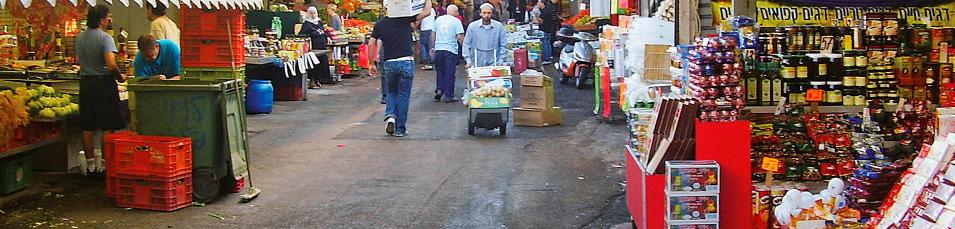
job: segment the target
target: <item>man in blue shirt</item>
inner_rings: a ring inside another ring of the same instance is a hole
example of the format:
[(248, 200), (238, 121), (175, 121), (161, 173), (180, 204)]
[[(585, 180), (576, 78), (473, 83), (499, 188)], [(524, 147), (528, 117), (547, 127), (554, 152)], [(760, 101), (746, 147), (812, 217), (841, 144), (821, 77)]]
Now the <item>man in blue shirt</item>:
[(459, 101), (454, 95), (455, 70), (457, 67), (459, 57), (458, 52), (459, 43), (463, 42), (464, 36), (464, 30), (461, 21), (457, 18), (458, 12), (458, 7), (452, 4), (448, 6), (447, 11), (448, 14), (438, 17), (435, 22), (432, 41), (436, 44), (432, 45), (435, 59), (436, 80), (437, 90), (434, 98), (436, 102), (443, 98), (444, 102), (449, 103)]
[(180, 80), (181, 56), (181, 49), (173, 41), (167, 40), (156, 40), (152, 35), (144, 35), (139, 37), (138, 44), (140, 51), (135, 58), (134, 64), (135, 74), (136, 77), (146, 77), (155, 76), (162, 80)]
[(494, 8), (491, 4), (486, 3), (480, 6), (480, 12), (481, 20), (474, 21), (469, 25), (465, 34), (462, 53), (466, 62), (466, 68), (496, 65), (502, 65), (506, 50), (505, 46), (507, 41), (503, 24), (497, 21), (492, 19)]

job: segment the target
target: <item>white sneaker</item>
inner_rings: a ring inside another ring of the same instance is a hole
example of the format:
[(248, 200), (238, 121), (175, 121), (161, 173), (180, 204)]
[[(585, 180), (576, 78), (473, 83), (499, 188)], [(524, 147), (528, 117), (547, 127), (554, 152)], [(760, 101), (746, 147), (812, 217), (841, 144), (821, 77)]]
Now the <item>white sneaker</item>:
[(386, 122), (386, 133), (390, 135), (394, 135), (395, 133), (396, 122), (394, 117), (389, 117), (385, 120)]
[(78, 161), (79, 167), (81, 174), (86, 175), (88, 174), (88, 164), (89, 164), (84, 151), (79, 151)]
[(101, 173), (105, 171), (106, 167), (105, 166), (105, 160), (100, 149), (95, 149), (94, 152), (94, 163), (95, 167), (94, 171), (97, 172)]

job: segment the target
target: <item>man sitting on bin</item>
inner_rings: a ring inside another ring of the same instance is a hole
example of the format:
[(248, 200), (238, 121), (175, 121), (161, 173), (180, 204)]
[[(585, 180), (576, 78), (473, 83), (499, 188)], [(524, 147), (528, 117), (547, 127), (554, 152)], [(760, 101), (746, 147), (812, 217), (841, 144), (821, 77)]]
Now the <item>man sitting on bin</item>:
[(134, 66), (136, 77), (156, 77), (161, 80), (177, 80), (181, 79), (180, 72), (181, 68), (180, 47), (170, 40), (157, 40), (151, 35), (141, 35), (138, 40), (138, 45), (140, 49), (135, 58)]

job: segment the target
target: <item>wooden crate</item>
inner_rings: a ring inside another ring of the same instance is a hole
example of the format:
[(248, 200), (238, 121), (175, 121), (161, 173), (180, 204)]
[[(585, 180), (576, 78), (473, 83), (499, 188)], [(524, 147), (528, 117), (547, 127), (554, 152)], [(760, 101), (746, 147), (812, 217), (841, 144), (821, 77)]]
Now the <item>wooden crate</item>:
[(658, 81), (671, 81), (670, 70), (671, 61), (670, 54), (666, 51), (670, 47), (669, 45), (651, 44), (645, 44), (645, 55), (643, 75), (644, 79), (649, 82)]

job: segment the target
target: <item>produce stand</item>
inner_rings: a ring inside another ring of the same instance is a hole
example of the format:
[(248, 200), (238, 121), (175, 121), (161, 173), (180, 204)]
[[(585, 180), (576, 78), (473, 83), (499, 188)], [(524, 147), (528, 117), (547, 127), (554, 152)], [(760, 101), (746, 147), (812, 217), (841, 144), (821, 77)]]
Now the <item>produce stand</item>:
[[(275, 100), (280, 101), (307, 101), (307, 90), (308, 80), (307, 73), (300, 73), (300, 71), (286, 77), (287, 74), (282, 72), (287, 70), (280, 67), (275, 63), (283, 63), (282, 59), (275, 57), (247, 57), (245, 69), (250, 80), (271, 80), (275, 91)], [(329, 54), (330, 50), (314, 50), (310, 52), (317, 56)], [(317, 67), (317, 64), (310, 66), (306, 66), (305, 72), (309, 70), (313, 67)], [(298, 63), (294, 62), (285, 62), (284, 64), (289, 64), (294, 65)]]

